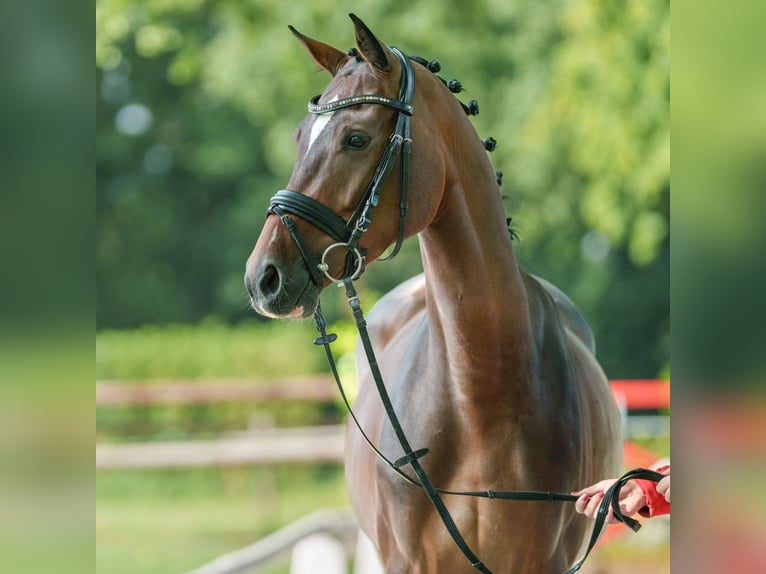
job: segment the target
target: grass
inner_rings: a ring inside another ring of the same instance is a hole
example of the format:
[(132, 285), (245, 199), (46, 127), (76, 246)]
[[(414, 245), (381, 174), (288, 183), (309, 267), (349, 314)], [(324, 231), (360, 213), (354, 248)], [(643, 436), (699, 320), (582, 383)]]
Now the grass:
[[(254, 468), (188, 469), (181, 471), (110, 471), (97, 474), (96, 551), (97, 573), (102, 574), (137, 574), (185, 572), (223, 554), (249, 544), (290, 522), (323, 507), (340, 507), (348, 505), (340, 464), (315, 466), (285, 465)], [(287, 566), (276, 565), (267, 574), (288, 574)]]
[(97, 516), (97, 572), (104, 574), (183, 572), (206, 562), (219, 555), (250, 543), (258, 538), (257, 509), (252, 498), (227, 498), (214, 500), (196, 500), (192, 502), (151, 500), (99, 501)]

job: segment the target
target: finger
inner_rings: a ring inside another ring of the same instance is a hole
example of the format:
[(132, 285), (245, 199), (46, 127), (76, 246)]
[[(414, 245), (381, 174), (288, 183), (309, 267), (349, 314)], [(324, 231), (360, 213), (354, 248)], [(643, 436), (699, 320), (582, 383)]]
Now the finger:
[(663, 494), (670, 488), (670, 478), (671, 477), (667, 476), (666, 477), (660, 480), (657, 485), (656, 489), (658, 493)]
[(625, 497), (621, 496), (620, 507), (621, 512), (626, 516), (631, 516), (638, 512), (643, 507), (646, 505), (646, 499), (644, 493), (639, 487), (629, 492)]
[(667, 502), (670, 502), (670, 477), (669, 475), (664, 478), (660, 480), (658, 484), (656, 489), (659, 494), (663, 494)]
[(578, 513), (584, 513), (587, 503), (590, 498), (590, 494), (582, 494), (575, 502), (575, 508)]
[(604, 490), (601, 485), (601, 483), (597, 483), (592, 485), (591, 485), (580, 490), (572, 492), (571, 494), (579, 496), (584, 495), (592, 496)]

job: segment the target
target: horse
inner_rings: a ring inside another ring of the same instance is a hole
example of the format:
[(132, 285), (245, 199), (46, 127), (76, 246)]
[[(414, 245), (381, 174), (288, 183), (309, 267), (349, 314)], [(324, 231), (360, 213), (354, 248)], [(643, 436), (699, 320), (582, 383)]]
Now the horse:
[[(585, 319), (568, 297), (556, 287), (523, 271), (516, 260), (495, 174), (483, 144), (450, 86), (435, 73), (439, 66), (386, 45), (352, 13), (356, 47), (344, 52), (290, 28), (318, 66), (332, 76), (324, 92), (309, 102), (309, 113), (293, 134), (299, 156), (286, 187), (273, 197), (263, 229), (246, 263), (245, 283), (254, 311), (271, 318), (308, 318), (316, 312), (321, 291), (334, 282), (350, 285), (371, 264), (417, 233), (424, 272), (393, 289), (374, 306), (365, 322), (378, 363), (373, 368), (361, 348), (358, 354), (359, 390), (352, 409), (361, 426), (380, 451), (396, 459), (403, 451), (372, 381), (378, 369), (393, 407), (412, 444), (424, 448), (406, 458), (441, 489), (535, 489), (568, 492), (619, 473), (622, 451), (620, 419), (605, 376), (594, 355), (593, 337)], [(497, 573), (561, 573), (571, 566), (584, 547), (590, 522), (563, 502), (491, 501), (478, 498), (440, 496), (466, 544), (482, 561), (469, 564), (428, 496), (377, 457), (355, 425), (347, 425), (345, 473), (350, 500), (362, 531), (372, 540), (388, 574), (464, 573), (478, 568)]]

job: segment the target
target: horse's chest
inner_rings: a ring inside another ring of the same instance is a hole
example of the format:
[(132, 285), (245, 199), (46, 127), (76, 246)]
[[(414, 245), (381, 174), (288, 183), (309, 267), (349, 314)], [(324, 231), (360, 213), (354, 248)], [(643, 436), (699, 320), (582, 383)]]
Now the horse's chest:
[[(435, 487), (446, 489), (463, 489), (486, 486), (487, 478), (503, 472), (499, 467), (505, 457), (491, 455), (488, 444), (483, 443), (461, 414), (438, 398), (415, 391), (410, 394), (410, 401), (400, 400), (395, 402), (402, 428), (412, 451), (428, 450), (427, 454), (417, 459), (418, 463)], [(381, 460), (375, 464), (375, 474), (380, 498), (387, 502), (383, 505), (389, 514), (396, 517), (396, 521), (405, 520), (412, 522), (415, 527), (420, 517), (435, 517), (433, 505), (424, 490), (407, 482)], [(392, 460), (397, 460), (405, 454), (401, 444), (389, 421), (384, 416), (378, 439), (384, 453)], [(450, 510), (461, 514), (475, 508), (475, 500), (463, 497), (449, 497)], [(422, 481), (411, 464), (406, 464), (400, 469), (418, 482)]]

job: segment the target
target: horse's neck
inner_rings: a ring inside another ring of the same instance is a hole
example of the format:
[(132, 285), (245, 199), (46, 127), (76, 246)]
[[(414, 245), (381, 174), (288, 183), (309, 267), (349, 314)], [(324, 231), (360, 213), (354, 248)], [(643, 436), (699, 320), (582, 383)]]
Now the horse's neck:
[(433, 359), (447, 364), (450, 381), (462, 395), (480, 402), (497, 400), (502, 393), (513, 393), (518, 399), (524, 388), (509, 388), (508, 380), (528, 380), (532, 352), (530, 313), (526, 289), (512, 248), (502, 203), (491, 171), (487, 169), (487, 177), (482, 173), (466, 173), (448, 185), (438, 218), (420, 234), (421, 251), (427, 280), (427, 297)]

